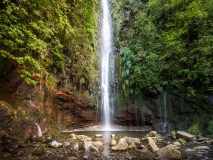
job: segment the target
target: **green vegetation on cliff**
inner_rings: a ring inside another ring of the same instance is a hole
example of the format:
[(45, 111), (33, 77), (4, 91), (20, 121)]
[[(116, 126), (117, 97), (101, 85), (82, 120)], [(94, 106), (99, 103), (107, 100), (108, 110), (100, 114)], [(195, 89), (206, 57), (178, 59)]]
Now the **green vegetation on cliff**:
[(6, 58), (18, 64), (21, 68), (20, 72), (22, 77), (29, 83), (37, 84), (33, 77), (38, 77), (46, 81), (49, 86), (55, 86), (58, 81), (57, 79), (60, 78), (66, 79), (73, 87), (78, 89), (84, 83), (85, 88), (87, 89), (91, 88), (92, 84), (97, 81), (99, 77), (98, 70), (98, 59), (97, 44), (96, 40), (98, 35), (97, 26), (99, 7), (98, 1), (94, 0), (82, 0), (78, 1), (74, 0), (45, 0), (47, 1), (39, 0), (1, 0), (0, 5), (0, 59)]
[[(116, 102), (115, 106), (120, 109), (127, 102), (131, 103), (136, 100), (141, 96), (155, 98), (159, 97), (165, 90), (169, 98), (168, 104), (175, 112), (171, 114), (170, 123), (179, 129), (188, 129), (189, 132), (197, 134), (201, 132), (213, 133), (213, 119), (212, 115), (213, 109), (212, 103), (213, 87), (213, 24), (213, 1), (205, 0), (125, 0), (121, 1), (117, 0), (111, 0), (112, 12), (115, 39), (116, 69), (117, 67), (116, 83), (118, 86), (118, 97), (124, 96), (122, 106)], [(158, 106), (155, 106), (154, 110), (158, 110)], [(140, 97), (140, 101), (144, 102)], [(182, 119), (184, 124), (181, 124)]]
[(122, 88), (126, 95), (141, 92), (148, 94), (154, 94), (158, 93), (164, 89), (169, 87), (175, 89), (176, 92), (183, 93), (193, 96), (200, 94), (209, 94), (213, 92), (212, 84), (213, 76), (213, 45), (212, 47), (213, 39), (213, 25), (212, 21), (213, 17), (213, 2), (208, 0), (156, 0), (142, 1), (138, 0), (134, 1), (130, 0), (125, 0), (121, 2), (117, 0), (112, 0), (113, 15), (116, 39), (117, 57), (120, 63), (118, 81), (121, 82), (120, 88)]

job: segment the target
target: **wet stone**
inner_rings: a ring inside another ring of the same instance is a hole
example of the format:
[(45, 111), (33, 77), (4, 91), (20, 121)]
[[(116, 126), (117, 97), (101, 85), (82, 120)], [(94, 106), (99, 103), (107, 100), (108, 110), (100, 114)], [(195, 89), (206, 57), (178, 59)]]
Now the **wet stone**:
[(102, 135), (100, 134), (95, 134), (95, 137), (98, 138), (102, 138)]

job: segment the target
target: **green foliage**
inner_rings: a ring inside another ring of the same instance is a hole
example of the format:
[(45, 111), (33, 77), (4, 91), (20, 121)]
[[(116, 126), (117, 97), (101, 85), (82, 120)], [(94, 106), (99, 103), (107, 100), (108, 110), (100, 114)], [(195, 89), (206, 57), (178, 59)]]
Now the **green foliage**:
[(80, 79), (84, 77), (87, 82), (87, 88), (89, 88), (93, 82), (98, 81), (98, 58), (96, 42), (97, 32), (96, 33), (97, 25), (97, 16), (99, 9), (97, 0), (83, 0), (79, 1), (65, 0), (58, 1), (58, 0), (45, 1), (39, 0), (35, 1), (31, 0), (28, 1), (24, 0), (15, 1), (11, 0), (3, 0), (2, 4), (3, 6), (0, 11), (0, 59), (3, 57), (17, 62), (22, 68), (19, 72), (27, 83), (37, 84), (33, 77), (39, 77), (50, 83), (51, 86), (56, 86), (57, 80), (53, 80), (56, 78), (54, 74), (59, 74), (63, 73), (68, 74), (67, 79), (72, 79), (71, 83), (75, 86), (80, 84)]
[[(114, 13), (113, 17), (114, 21), (119, 23), (115, 23), (115, 30), (118, 37), (116, 37), (116, 47), (121, 49), (128, 48), (135, 57), (131, 65), (130, 75), (134, 78), (134, 84), (130, 84), (130, 79), (125, 75), (130, 72), (127, 67), (128, 59), (127, 57), (126, 60), (122, 54), (118, 54), (118, 59), (122, 65), (119, 69), (119, 77), (121, 85), (125, 91), (126, 95), (131, 94), (130, 88), (147, 94), (156, 94), (164, 88), (170, 87), (175, 88), (177, 92), (184, 89), (184, 90), (188, 96), (195, 96), (204, 93), (212, 93), (212, 88), (211, 86), (213, 78), (213, 59), (212, 54), (213, 50), (212, 43), (213, 25), (212, 21), (213, 15), (213, 2), (206, 0), (191, 0), (187, 1), (181, 0), (173, 0), (169, 1), (165, 0), (150, 0), (147, 2), (137, 2), (137, 4), (133, 5), (131, 0), (120, 1), (118, 6), (115, 6), (117, 0), (112, 0), (112, 2), (115, 7), (113, 13)], [(117, 19), (120, 15), (121, 19)], [(131, 13), (127, 16), (126, 13)], [(126, 18), (129, 16), (128, 21)]]
[(38, 147), (38, 148), (34, 150), (33, 154), (39, 156), (46, 154), (45, 153), (45, 151), (43, 147)]
[(208, 123), (208, 129), (209, 133), (213, 134), (213, 116), (212, 118)]
[(121, 76), (123, 83), (122, 88), (125, 92), (130, 91), (132, 94), (133, 92), (134, 91), (130, 88), (134, 85), (135, 81), (133, 73), (133, 71), (132, 67), (134, 62), (135, 56), (133, 52), (128, 48), (125, 48), (121, 50), (120, 56), (122, 56), (121, 60), (122, 66), (122, 71)]
[(201, 133), (200, 120), (196, 115), (194, 118), (194, 121), (193, 122), (187, 130), (188, 133), (189, 131), (189, 133), (197, 135), (199, 133)]

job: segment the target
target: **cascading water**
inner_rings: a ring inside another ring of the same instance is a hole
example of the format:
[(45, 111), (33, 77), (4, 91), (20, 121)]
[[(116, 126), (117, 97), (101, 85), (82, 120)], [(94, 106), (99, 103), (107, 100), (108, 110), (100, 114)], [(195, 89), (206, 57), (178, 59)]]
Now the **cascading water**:
[(38, 137), (42, 137), (42, 132), (40, 127), (37, 123), (33, 122), (36, 124), (38, 131)]
[(109, 7), (109, 3), (108, 0), (102, 0), (102, 19), (101, 38), (101, 52), (102, 56), (101, 61), (101, 90), (102, 98), (103, 116), (103, 120), (104, 130), (110, 130), (111, 128), (111, 124), (110, 120), (111, 120), (110, 108), (109, 91), (110, 93), (109, 84), (110, 79), (109, 77), (110, 59), (110, 55), (112, 51), (112, 40), (111, 23)]

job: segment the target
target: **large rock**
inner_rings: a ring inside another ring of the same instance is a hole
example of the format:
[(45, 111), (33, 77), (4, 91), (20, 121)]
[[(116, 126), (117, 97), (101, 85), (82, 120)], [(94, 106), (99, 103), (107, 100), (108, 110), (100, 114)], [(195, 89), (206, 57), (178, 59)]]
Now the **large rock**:
[(96, 142), (92, 142), (93, 145), (99, 148), (103, 146), (103, 142), (99, 141), (94, 141)]
[(112, 150), (117, 151), (123, 151), (128, 149), (128, 144), (125, 138), (120, 138), (120, 139), (117, 145), (112, 147)]
[(132, 143), (136, 144), (140, 144), (140, 139), (138, 138), (128, 137), (124, 137), (128, 143), (128, 144), (132, 144)]
[(91, 149), (96, 150), (94, 151), (99, 152), (98, 147), (95, 146), (90, 140), (86, 139), (84, 141), (84, 147), (86, 152), (87, 152)]
[(150, 137), (148, 137), (143, 139), (142, 140), (142, 144), (146, 146), (150, 151), (154, 152), (160, 149), (158, 147), (154, 140)]
[(163, 142), (164, 140), (162, 136), (155, 131), (153, 131), (149, 132), (146, 136), (147, 137), (152, 137), (152, 139), (156, 142)]
[(189, 141), (193, 140), (194, 136), (186, 132), (182, 131), (177, 131), (176, 134), (177, 138), (182, 138), (188, 141)]
[(175, 147), (171, 145), (167, 145), (166, 147), (161, 148), (157, 151), (156, 152), (156, 153), (159, 157), (160, 158), (176, 159), (181, 159), (181, 152), (174, 148)]

